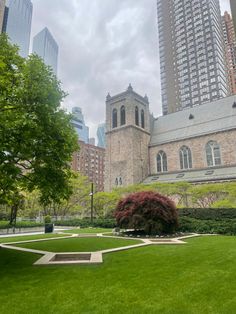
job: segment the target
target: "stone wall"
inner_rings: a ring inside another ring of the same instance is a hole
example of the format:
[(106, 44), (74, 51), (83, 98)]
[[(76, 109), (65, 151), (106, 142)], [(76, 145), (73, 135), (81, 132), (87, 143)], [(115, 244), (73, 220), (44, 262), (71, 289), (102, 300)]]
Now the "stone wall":
[[(105, 173), (105, 190), (108, 191), (117, 186), (126, 186), (141, 182), (148, 174), (148, 145), (150, 138), (150, 134), (144, 131), (137, 127), (133, 126), (128, 126), (117, 130), (112, 131), (107, 138), (106, 156)], [(116, 183), (118, 178), (118, 184)]]
[(230, 131), (222, 132), (194, 138), (184, 140), (180, 141), (167, 143), (162, 145), (149, 147), (150, 161), (150, 174), (154, 174), (158, 172), (157, 171), (156, 157), (159, 151), (162, 150), (166, 153), (167, 157), (168, 167), (168, 171), (180, 171), (179, 149), (184, 145), (188, 146), (191, 150), (192, 155), (193, 169), (197, 169), (206, 168), (207, 166), (205, 147), (209, 141), (217, 141), (221, 148), (221, 161), (224, 166), (236, 165), (236, 130), (232, 130)]
[[(106, 103), (106, 144), (107, 142), (106, 151), (105, 174), (105, 190), (109, 192), (112, 188), (120, 186), (127, 186), (136, 183), (142, 182), (149, 172), (148, 165), (148, 146), (150, 139), (150, 130), (149, 105), (147, 96), (143, 97), (134, 92), (130, 84), (126, 92), (113, 96), (108, 95)], [(125, 107), (126, 117), (125, 125), (121, 126), (120, 119), (120, 110), (123, 105)], [(112, 113), (113, 109), (117, 109), (117, 127), (112, 128)], [(139, 113), (139, 126), (135, 126), (135, 109), (137, 106)], [(140, 127), (141, 117), (141, 111), (144, 110), (145, 126), (144, 128)]]

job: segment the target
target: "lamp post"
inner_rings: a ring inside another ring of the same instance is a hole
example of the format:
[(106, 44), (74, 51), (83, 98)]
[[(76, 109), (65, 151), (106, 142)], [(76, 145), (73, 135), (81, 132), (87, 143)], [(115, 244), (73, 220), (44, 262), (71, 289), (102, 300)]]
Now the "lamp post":
[(91, 199), (91, 225), (93, 222), (93, 198), (94, 192), (93, 187), (93, 183), (91, 183), (91, 191), (89, 195), (90, 195)]

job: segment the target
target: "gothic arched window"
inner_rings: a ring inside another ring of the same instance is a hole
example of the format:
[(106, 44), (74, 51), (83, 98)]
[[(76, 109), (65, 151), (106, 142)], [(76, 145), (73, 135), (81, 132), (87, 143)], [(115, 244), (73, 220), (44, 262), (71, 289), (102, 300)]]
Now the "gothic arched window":
[(145, 128), (145, 118), (144, 111), (142, 108), (141, 113), (141, 127), (144, 128)]
[(157, 156), (157, 172), (164, 172), (168, 171), (167, 164), (167, 157), (165, 152), (164, 151), (160, 151)]
[(219, 144), (215, 141), (211, 141), (206, 144), (206, 154), (207, 164), (209, 167), (214, 166), (221, 165), (221, 157), (220, 148)]
[(135, 108), (135, 123), (138, 127), (139, 125), (139, 110), (137, 106)]
[(113, 109), (112, 114), (112, 128), (116, 128), (117, 126), (117, 109)]
[(190, 148), (186, 146), (182, 146), (179, 152), (180, 158), (180, 168), (183, 169), (191, 169), (192, 167), (192, 157)]
[(120, 110), (120, 122), (121, 120), (120, 124), (122, 125), (125, 125), (126, 123), (126, 115), (125, 108), (123, 105)]

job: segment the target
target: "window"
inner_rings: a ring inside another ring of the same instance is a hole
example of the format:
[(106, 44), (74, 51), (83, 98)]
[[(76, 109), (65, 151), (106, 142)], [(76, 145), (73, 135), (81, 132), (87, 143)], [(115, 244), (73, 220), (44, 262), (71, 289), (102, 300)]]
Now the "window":
[(186, 146), (182, 146), (179, 153), (180, 155), (180, 168), (183, 169), (191, 169), (192, 167), (192, 159), (191, 150)]
[(115, 185), (118, 186), (122, 186), (123, 185), (122, 178), (121, 177), (117, 177), (115, 180)]
[(116, 128), (117, 126), (117, 109), (113, 109), (112, 116), (112, 128)]
[(125, 125), (126, 123), (126, 115), (125, 108), (123, 105), (120, 110), (120, 117), (121, 125)]
[(135, 123), (138, 127), (139, 125), (139, 111), (137, 106), (135, 109)]
[(160, 151), (157, 156), (157, 172), (164, 172), (168, 171), (167, 166), (167, 157), (165, 152), (164, 151)]
[(144, 128), (145, 128), (145, 118), (144, 111), (142, 108), (141, 113), (141, 127)]
[(215, 141), (211, 141), (207, 143), (206, 148), (206, 154), (207, 164), (209, 167), (214, 166), (221, 165), (221, 159), (220, 148), (219, 144)]

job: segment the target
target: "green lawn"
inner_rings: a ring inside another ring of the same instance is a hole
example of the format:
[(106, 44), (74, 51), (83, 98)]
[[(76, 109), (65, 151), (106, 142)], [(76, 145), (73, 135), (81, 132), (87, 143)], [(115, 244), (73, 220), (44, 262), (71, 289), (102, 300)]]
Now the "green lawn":
[(105, 255), (104, 264), (93, 266), (31, 266), (39, 257), (33, 254), (3, 249), (0, 249), (0, 313), (19, 314), (25, 313), (36, 314), (120, 314), (124, 313), (133, 314), (234, 314), (236, 310), (236, 237), (211, 236), (189, 239), (187, 245), (173, 246), (149, 246)]
[(111, 232), (112, 230), (113, 229), (99, 228), (83, 228), (79, 229), (80, 228), (76, 229), (62, 231), (66, 233), (81, 234), (89, 234), (93, 233), (97, 234), (98, 233), (102, 233)]
[(35, 240), (38, 239), (51, 238), (64, 237), (67, 235), (63, 234), (42, 234), (38, 235), (34, 235), (20, 236), (15, 236), (3, 237), (1, 238), (0, 236), (0, 243), (7, 243), (19, 241)]
[(78, 238), (64, 239), (48, 241), (38, 242), (19, 244), (17, 246), (34, 249), (52, 252), (85, 252), (96, 251), (113, 248), (132, 245), (141, 243), (141, 241), (133, 240), (118, 239), (106, 238), (99, 238), (93, 237), (95, 238)]

